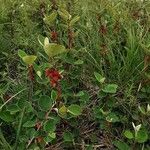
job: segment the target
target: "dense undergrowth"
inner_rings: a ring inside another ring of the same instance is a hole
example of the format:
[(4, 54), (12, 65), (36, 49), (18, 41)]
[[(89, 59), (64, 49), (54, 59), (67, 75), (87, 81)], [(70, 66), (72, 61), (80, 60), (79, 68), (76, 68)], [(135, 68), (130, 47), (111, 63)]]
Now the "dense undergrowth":
[(94, 150), (98, 149), (119, 150), (150, 150), (150, 47), (150, 2), (145, 0), (90, 0), (0, 0), (0, 95), (0, 150), (40, 150), (44, 149), (55, 150)]

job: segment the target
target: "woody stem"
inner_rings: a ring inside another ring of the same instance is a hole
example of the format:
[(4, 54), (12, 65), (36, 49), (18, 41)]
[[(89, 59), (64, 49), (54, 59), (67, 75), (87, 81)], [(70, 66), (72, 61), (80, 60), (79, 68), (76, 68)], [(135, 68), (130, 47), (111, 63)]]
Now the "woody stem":
[(30, 66), (29, 64), (28, 69), (29, 73), (28, 74), (29, 79), (28, 80), (28, 85), (29, 89), (28, 94), (28, 100), (31, 101), (32, 101), (33, 89), (33, 66)]

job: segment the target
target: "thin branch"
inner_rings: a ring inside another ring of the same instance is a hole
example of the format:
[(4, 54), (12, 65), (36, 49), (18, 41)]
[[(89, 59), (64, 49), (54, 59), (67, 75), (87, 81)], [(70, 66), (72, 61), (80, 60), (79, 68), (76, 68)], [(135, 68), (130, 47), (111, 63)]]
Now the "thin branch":
[(15, 97), (19, 94), (25, 90), (26, 90), (26, 88), (22, 90), (17, 93), (10, 98), (2, 105), (1, 104), (0, 110), (9, 102)]
[(25, 111), (25, 107), (24, 107), (22, 112), (21, 115), (21, 116), (18, 128), (17, 133), (15, 144), (14, 149), (15, 150), (17, 149), (17, 146), (20, 133), (21, 128), (24, 115)]

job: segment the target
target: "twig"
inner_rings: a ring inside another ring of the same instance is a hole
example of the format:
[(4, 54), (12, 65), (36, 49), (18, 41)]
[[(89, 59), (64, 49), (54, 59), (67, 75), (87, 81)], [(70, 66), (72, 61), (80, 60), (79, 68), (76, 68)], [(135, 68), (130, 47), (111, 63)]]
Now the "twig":
[(25, 111), (25, 107), (24, 107), (22, 112), (21, 115), (21, 116), (18, 128), (17, 133), (15, 144), (14, 149), (15, 150), (17, 149), (17, 146), (20, 133), (21, 128), (24, 115)]
[(10, 98), (2, 105), (1, 104), (0, 110), (9, 102), (15, 97), (19, 94), (25, 90), (26, 90), (26, 88), (22, 90), (17, 93)]
[[(91, 145), (94, 149), (95, 148), (104, 147), (106, 145), (100, 144), (96, 145)], [(77, 145), (82, 146), (83, 144), (78, 143), (74, 143)], [(90, 145), (88, 144), (84, 144), (85, 147), (89, 147)]]
[(81, 149), (84, 150), (85, 150), (85, 143), (83, 139), (82, 138), (82, 142)]
[[(30, 140), (29, 141), (27, 146), (26, 147), (27, 150), (28, 148), (31, 144), (35, 137), (33, 136), (34, 137)], [(41, 122), (41, 126), (40, 125), (37, 129), (38, 132), (40, 129), (42, 125), (42, 124)]]

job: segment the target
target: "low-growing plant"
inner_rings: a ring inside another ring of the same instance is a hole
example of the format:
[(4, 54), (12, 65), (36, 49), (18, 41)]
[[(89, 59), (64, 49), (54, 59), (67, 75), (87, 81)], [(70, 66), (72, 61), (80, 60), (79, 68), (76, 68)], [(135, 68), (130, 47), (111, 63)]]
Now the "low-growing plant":
[(150, 95), (150, 64), (149, 41), (149, 1), (131, 1), (127, 0), (123, 1), (117, 0), (113, 1), (105, 0), (49, 0), (34, 1), (25, 0), (1, 0), (0, 33), (1, 56), (0, 75), (0, 149), (5, 150), (38, 150), (51, 149), (49, 150), (61, 149), (68, 150), (73, 149), (77, 150), (82, 149), (93, 150), (97, 149), (124, 150), (150, 150), (150, 122), (149, 118), (150, 114), (150, 105), (149, 101)]

